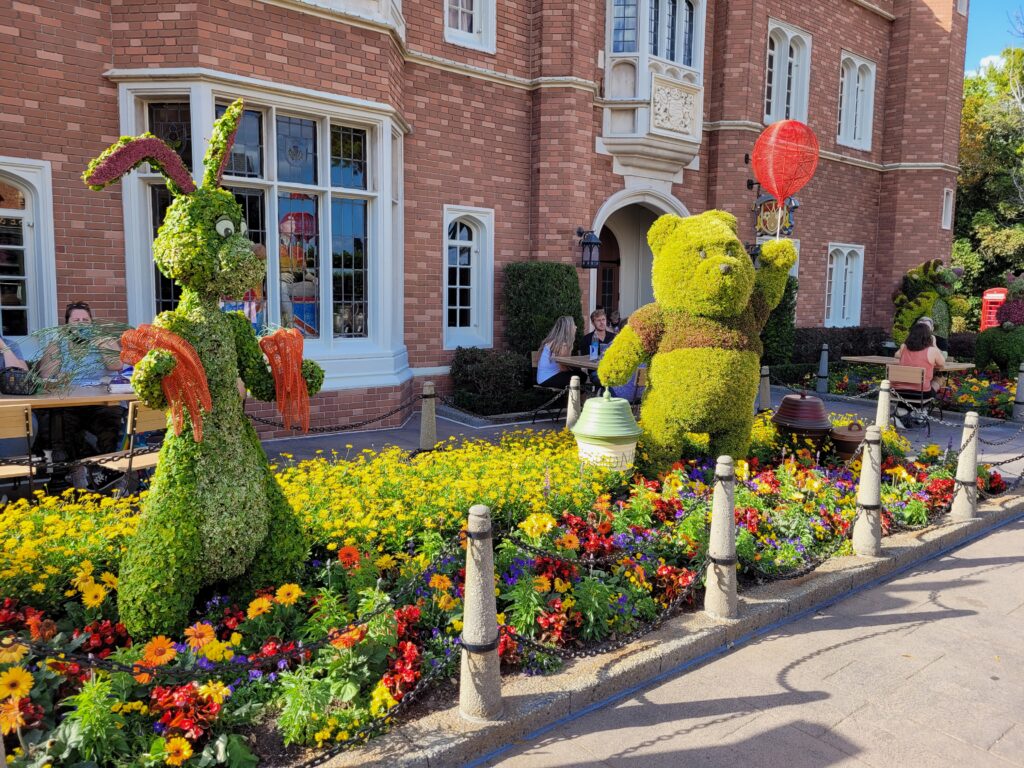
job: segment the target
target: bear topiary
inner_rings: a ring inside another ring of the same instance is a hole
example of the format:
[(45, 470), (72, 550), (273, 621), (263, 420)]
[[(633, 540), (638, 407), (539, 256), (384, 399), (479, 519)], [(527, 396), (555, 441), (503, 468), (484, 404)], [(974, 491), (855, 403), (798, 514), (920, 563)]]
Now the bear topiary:
[[(158, 315), (151, 327), (125, 333), (124, 359), (137, 352), (132, 384), (143, 403), (155, 409), (171, 409), (175, 429), (169, 429), (135, 535), (121, 561), (118, 594), (120, 617), (135, 638), (177, 632), (184, 627), (198, 591), (207, 585), (230, 582), (261, 588), (297, 576), (307, 554), (307, 543), (298, 518), (272, 474), (255, 430), (246, 418), (236, 384), (239, 375), (258, 400), (275, 399), (275, 380), (266, 364), (252, 326), (242, 312), (223, 313), (218, 304), (223, 296), (239, 296), (262, 282), (265, 268), (246, 237), (242, 210), (232, 194), (219, 185), (243, 108), (239, 99), (215, 122), (201, 186), (197, 188), (177, 154), (155, 136), (125, 137), (91, 162), (82, 179), (93, 189), (102, 189), (145, 161), (163, 174), (174, 198), (152, 247), (158, 269), (182, 288), (178, 308)], [(296, 358), (308, 396), (317, 393), (324, 379), (321, 367)], [(181, 375), (188, 370), (187, 384), (206, 394), (206, 408), (197, 396), (184, 395), (189, 410), (181, 412)], [(170, 346), (139, 351), (131, 340), (161, 338)]]
[(744, 457), (748, 448), (759, 380), (760, 333), (772, 309), (779, 304), (785, 289), (788, 272), (797, 257), (791, 240), (772, 240), (761, 247), (761, 267), (756, 271), (738, 236), (735, 216), (714, 210), (686, 218), (666, 214), (656, 221), (647, 235), (653, 253), (652, 282), (655, 302), (637, 310), (603, 357), (597, 374), (604, 385), (624, 384), (641, 362), (650, 361), (648, 387), (641, 409), (642, 442), (653, 467), (663, 467), (678, 459), (690, 433), (707, 434), (710, 454)]

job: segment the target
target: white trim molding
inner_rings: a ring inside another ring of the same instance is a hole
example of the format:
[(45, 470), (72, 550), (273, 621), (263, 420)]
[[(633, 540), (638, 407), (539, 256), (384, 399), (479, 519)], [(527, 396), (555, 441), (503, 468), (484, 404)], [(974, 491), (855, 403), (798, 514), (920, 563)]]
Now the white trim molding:
[[(442, 241), (441, 246), (442, 320), (443, 349), (450, 350), (460, 346), (489, 348), (493, 346), (494, 326), (494, 209), (451, 205), (445, 205), (443, 211)], [(464, 221), (473, 233), (470, 270), (471, 276), (470, 290), (471, 324), (466, 327), (450, 327), (448, 321), (449, 297), (449, 243), (448, 228), (457, 221)]]
[[(316, 201), (318, 214), (319, 260), (314, 282), (317, 297), (316, 334), (306, 339), (307, 355), (325, 367), (325, 391), (397, 386), (411, 378), (404, 338), (403, 288), (404, 258), (400, 237), (403, 176), (401, 145), (407, 126), (390, 106), (202, 70), (145, 70), (112, 72), (107, 75), (119, 82), (120, 133), (134, 136), (148, 129), (146, 103), (168, 100), (190, 104), (193, 176), (202, 179), (201, 161), (210, 138), (216, 106), (240, 97), (263, 117), (263, 172), (259, 178), (227, 177), (224, 185), (262, 190), (268, 266), (265, 303), (269, 323), (277, 324), (283, 311), (281, 280), (274, 279), (283, 247), (278, 227), (279, 199), (292, 193)], [(124, 212), (129, 323), (149, 322), (154, 312), (154, 269), (150, 254), (152, 238), (151, 188), (162, 180), (142, 167), (121, 179)], [(348, 200), (363, 201), (365, 228), (355, 236), (363, 241), (365, 285), (361, 298), (366, 310), (355, 323), (356, 334), (334, 332), (337, 323), (331, 251), (334, 201)], [(318, 138), (316, 183), (301, 183), (277, 177), (276, 116), (301, 119), (314, 125)], [(338, 126), (355, 129), (364, 136), (366, 181), (362, 189), (332, 182), (327, 137)]]
[(259, 0), (268, 5), (272, 5), (363, 28), (394, 35), (399, 41), (404, 43), (406, 32), (406, 23), (402, 12), (400, 0)]
[[(28, 326), (29, 332), (58, 324), (53, 196), (51, 163), (45, 160), (0, 156), (0, 174), (8, 177), (27, 194), (24, 223), (27, 229), (26, 238), (31, 249), (30, 258), (26, 260), (26, 277), (29, 282), (28, 291)], [(28, 337), (11, 337), (23, 341), (28, 342)]]
[(793, 119), (806, 122), (808, 113), (810, 73), (812, 58), (812, 37), (809, 32), (777, 19), (769, 18), (766, 45), (766, 57), (764, 87), (764, 123), (769, 124), (784, 119)]

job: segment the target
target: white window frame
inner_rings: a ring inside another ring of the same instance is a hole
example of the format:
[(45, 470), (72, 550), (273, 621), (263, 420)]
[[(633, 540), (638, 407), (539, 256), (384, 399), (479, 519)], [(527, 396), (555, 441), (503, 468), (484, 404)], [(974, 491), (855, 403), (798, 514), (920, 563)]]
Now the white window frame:
[(956, 4), (957, 12), (961, 15), (968, 16), (968, 0), (956, 0)]
[[(697, 43), (697, 34), (701, 9), (701, 0), (676, 0), (675, 37), (673, 41), (669, 24), (668, 4), (671, 0), (647, 0), (647, 50), (652, 57), (694, 69), (698, 60)], [(686, 21), (685, 6), (688, 1), (693, 9), (692, 25), (689, 30), (691, 41), (691, 57), (689, 63), (685, 59)], [(658, 8), (658, 15), (655, 32), (657, 45), (652, 46), (650, 25), (655, 21), (652, 17), (656, 4)], [(669, 42), (673, 42), (674, 50), (672, 58), (668, 56)]]
[(941, 228), (947, 230), (952, 229), (955, 198), (955, 190), (946, 187), (943, 191), (943, 198), (941, 214)]
[[(334, 390), (397, 385), (411, 378), (404, 338), (403, 290), (404, 258), (400, 242), (395, 242), (395, 216), (401, 214), (403, 173), (400, 164), (401, 141), (396, 140), (403, 132), (388, 106), (325, 93), (290, 88), (269, 82), (235, 76), (192, 78), (153, 71), (154, 80), (133, 80), (119, 84), (121, 135), (136, 135), (146, 130), (146, 104), (187, 98), (190, 104), (194, 179), (199, 185), (217, 104), (243, 97), (247, 108), (264, 111), (264, 179), (224, 177), (224, 186), (257, 186), (266, 190), (267, 241), (268, 245), (267, 318), (271, 325), (280, 321), (280, 286), (275, 274), (278, 216), (276, 190), (300, 191), (304, 185), (273, 181), (276, 158), (275, 113), (317, 120), (318, 137), (328, 136), (332, 123), (366, 129), (368, 190), (332, 190), (329, 183), (330, 157), (321, 150), (318, 154), (318, 184), (306, 188), (320, 200), (319, 337), (305, 339), (305, 354), (325, 367), (325, 390)], [(333, 337), (330, 220), (330, 202), (334, 191), (367, 199), (367, 256), (370, 270), (367, 279), (367, 338)], [(148, 187), (157, 177), (144, 166), (122, 178), (125, 230), (129, 323), (135, 325), (153, 320), (155, 309), (151, 211)]]
[(876, 63), (845, 50), (841, 52), (840, 65), (839, 112), (837, 135), (837, 144), (861, 150), (870, 150), (872, 142), (874, 94), (876, 78)]
[(492, 54), (496, 53), (496, 0), (473, 0), (474, 4), (473, 12), (476, 29), (471, 33), (449, 26), (449, 8), (452, 0), (445, 0), (443, 7), (444, 38), (446, 42), (463, 47), (481, 51)]
[[(774, 19), (769, 19), (768, 34), (766, 41), (766, 57), (764, 90), (765, 96), (763, 100), (765, 108), (763, 117), (765, 125), (787, 118), (786, 110), (787, 98), (790, 102), (788, 118), (806, 122), (808, 113), (809, 80), (812, 55), (812, 37), (808, 32)], [(769, 44), (774, 38), (776, 45), (772, 76), (772, 92), (769, 100), (768, 85)], [(793, 64), (795, 71), (793, 78), (789, 79), (789, 47), (795, 43), (796, 50)]]
[[(441, 236), (442, 310), (442, 325), (445, 351), (461, 346), (489, 348), (493, 346), (494, 288), (494, 209), (445, 204), (443, 211), (443, 224)], [(476, 252), (472, 263), (471, 308), (471, 327), (449, 328), (447, 319), (448, 301), (448, 272), (447, 268), (448, 230), (451, 224), (460, 219), (466, 221), (475, 231)]]
[[(799, 278), (800, 246), (800, 239), (789, 238), (793, 244), (797, 254), (797, 258), (790, 270), (787, 275)], [(773, 235), (761, 235), (756, 238), (756, 242), (759, 246), (776, 239)]]
[[(864, 246), (855, 244), (829, 243), (826, 256), (825, 305), (824, 327), (860, 327), (861, 314), (864, 260)], [(841, 284), (836, 281), (836, 273), (841, 269), (843, 273), (843, 280)], [(850, 264), (852, 255), (854, 263)]]
[[(52, 173), (50, 161), (0, 156), (0, 174), (20, 189), (25, 195), (25, 208), (15, 210), (10, 213), (23, 219), (24, 229), (29, 333), (58, 324)], [(21, 346), (23, 355), (34, 353), (35, 347), (30, 336), (12, 337)]]

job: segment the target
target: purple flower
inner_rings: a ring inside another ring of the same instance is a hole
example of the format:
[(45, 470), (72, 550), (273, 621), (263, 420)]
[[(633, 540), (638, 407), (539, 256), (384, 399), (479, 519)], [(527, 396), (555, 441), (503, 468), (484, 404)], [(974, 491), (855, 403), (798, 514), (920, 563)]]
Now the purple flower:
[(153, 724), (153, 729), (156, 734), (161, 735), (165, 732), (166, 726), (162, 723), (158, 721)]
[(272, 682), (276, 681), (277, 677), (277, 673), (272, 672), (267, 675), (267, 681)]
[(208, 659), (204, 657), (197, 658), (197, 666), (201, 669), (205, 671), (209, 671), (215, 668), (215, 665)]
[(263, 675), (262, 671), (255, 669), (249, 669), (248, 675), (250, 680), (257, 680), (262, 679)]

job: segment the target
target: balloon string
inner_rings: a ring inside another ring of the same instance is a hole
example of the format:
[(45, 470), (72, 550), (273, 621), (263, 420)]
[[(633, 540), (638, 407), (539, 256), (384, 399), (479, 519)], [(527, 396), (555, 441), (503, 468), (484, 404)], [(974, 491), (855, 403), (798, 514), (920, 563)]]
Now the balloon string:
[(780, 203), (780, 207), (777, 213), (777, 225), (775, 239), (778, 240), (780, 239), (780, 235), (782, 216), (784, 215), (785, 207), (784, 203)]

